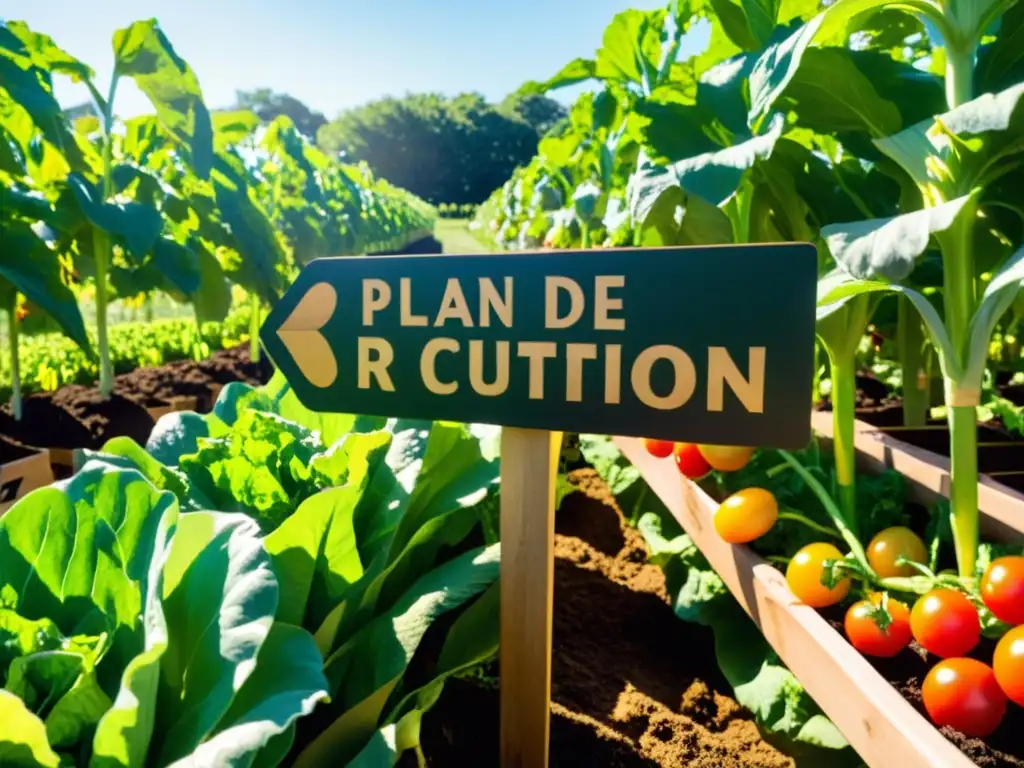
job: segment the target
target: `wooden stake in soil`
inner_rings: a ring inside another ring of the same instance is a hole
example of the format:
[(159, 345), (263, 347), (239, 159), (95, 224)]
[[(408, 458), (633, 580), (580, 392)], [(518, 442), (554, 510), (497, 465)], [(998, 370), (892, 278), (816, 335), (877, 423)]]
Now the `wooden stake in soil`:
[(501, 538), (502, 546), (500, 616), (500, 641), (501, 765), (505, 768), (546, 768), (548, 760), (552, 642), (554, 510), (555, 488), (561, 433), (527, 429), (505, 428), (502, 433), (501, 452)]

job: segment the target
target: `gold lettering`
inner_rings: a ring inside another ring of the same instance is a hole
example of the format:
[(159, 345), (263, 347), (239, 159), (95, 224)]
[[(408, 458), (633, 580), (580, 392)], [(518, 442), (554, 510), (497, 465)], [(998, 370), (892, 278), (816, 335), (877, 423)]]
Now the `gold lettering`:
[(750, 347), (749, 352), (749, 378), (745, 378), (738, 368), (726, 349), (722, 347), (708, 347), (708, 378), (707, 407), (709, 411), (720, 412), (724, 410), (724, 387), (726, 383), (743, 406), (749, 413), (763, 413), (764, 401), (766, 347)]
[[(358, 337), (357, 387), (361, 389), (371, 389), (370, 376), (376, 377), (378, 388), (384, 391), (394, 392), (395, 388), (387, 370), (394, 357), (393, 349), (388, 341), (382, 338), (372, 337)], [(371, 358), (371, 353), (376, 353), (376, 358)]]
[[(631, 372), (631, 383), (635, 394), (646, 406), (662, 410), (669, 410), (681, 407), (690, 399), (696, 387), (696, 372), (692, 359), (682, 350), (672, 345), (655, 345), (644, 350), (635, 360)], [(672, 390), (668, 395), (660, 396), (653, 392), (650, 383), (650, 375), (654, 363), (662, 359), (668, 359), (674, 367), (675, 379)]]

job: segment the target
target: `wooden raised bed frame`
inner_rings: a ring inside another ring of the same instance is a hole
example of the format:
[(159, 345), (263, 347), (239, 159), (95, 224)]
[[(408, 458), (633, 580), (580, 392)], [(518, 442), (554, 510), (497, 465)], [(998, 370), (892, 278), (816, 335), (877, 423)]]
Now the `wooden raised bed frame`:
[[(686, 531), (780, 657), (867, 764), (873, 768), (971, 768), (975, 764), (947, 739), (868, 663), (816, 610), (798, 601), (789, 590), (783, 574), (748, 547), (728, 544), (715, 533), (712, 520), (718, 503), (679, 473), (673, 462), (650, 456), (639, 439), (616, 437), (615, 442)], [(860, 423), (857, 435), (858, 462), (863, 470), (876, 472), (891, 466), (907, 477), (913, 497), (927, 503), (940, 494), (948, 495), (948, 473), (934, 454), (911, 447)], [(1024, 497), (986, 478), (979, 491), (982, 496), (982, 529), (987, 536), (1002, 540), (1024, 539)], [(831, 439), (831, 414), (815, 414), (812, 424), (826, 445)]]
[(45, 449), (38, 449), (34, 454), (0, 465), (0, 517), (16, 502), (31, 491), (48, 485), (54, 481), (54, 477), (49, 452)]
[[(855, 443), (859, 468), (872, 472), (878, 472), (888, 468), (897, 470), (911, 481), (918, 498), (926, 503), (940, 496), (948, 498), (950, 492), (949, 459), (933, 452), (907, 443), (883, 429), (877, 428), (858, 420), (855, 424)], [(1024, 495), (983, 474), (979, 476), (978, 491), (982, 533), (990, 538), (1013, 541), (1024, 538)], [(815, 411), (812, 415), (812, 430), (829, 441), (833, 433), (832, 413)]]

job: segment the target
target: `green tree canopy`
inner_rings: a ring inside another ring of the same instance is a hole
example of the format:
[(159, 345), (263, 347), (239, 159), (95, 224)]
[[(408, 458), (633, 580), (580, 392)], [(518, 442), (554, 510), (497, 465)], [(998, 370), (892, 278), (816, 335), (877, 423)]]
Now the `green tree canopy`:
[(526, 164), (537, 150), (539, 131), (552, 116), (550, 112), (543, 114), (536, 103), (531, 111), (517, 112), (518, 102), (510, 108), (500, 108), (490, 104), (479, 94), (467, 93), (450, 98), (439, 94), (413, 94), (400, 98), (385, 98), (344, 112), (318, 132), (318, 143), (329, 152), (345, 151), (348, 160), (366, 161), (375, 173), (433, 203), (477, 203), (482, 201), (520, 165)]
[(542, 94), (513, 92), (503, 100), (500, 106), (501, 111), (520, 118), (535, 128), (541, 137), (553, 127), (568, 116), (568, 111), (563, 105), (553, 99)]
[(315, 139), (318, 129), (328, 122), (323, 114), (312, 110), (300, 100), (286, 93), (276, 93), (268, 88), (259, 88), (252, 91), (237, 90), (235, 109), (247, 109), (252, 111), (266, 124), (279, 115), (285, 115), (291, 119), (299, 132), (311, 139)]

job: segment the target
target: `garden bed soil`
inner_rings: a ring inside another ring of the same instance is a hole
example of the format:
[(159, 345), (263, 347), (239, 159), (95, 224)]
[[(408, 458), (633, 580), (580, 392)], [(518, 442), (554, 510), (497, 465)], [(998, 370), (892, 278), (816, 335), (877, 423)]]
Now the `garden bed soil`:
[(203, 361), (180, 361), (157, 367), (144, 368), (116, 377), (114, 395), (106, 400), (96, 388), (70, 384), (52, 393), (34, 394), (23, 399), (23, 417), (19, 422), (14, 419), (9, 405), (0, 410), (0, 435), (23, 445), (67, 449), (86, 448), (96, 450), (112, 437), (127, 436), (144, 446), (155, 423), (147, 408), (166, 407), (174, 398), (191, 396), (197, 398), (196, 411), (208, 411), (219, 388), (232, 381), (240, 381), (255, 386), (268, 381), (274, 369), (265, 357), (255, 364), (249, 359), (248, 344), (220, 351)]
[[(550, 758), (552, 766), (600, 766), (604, 768), (663, 766), (703, 768), (779, 768), (795, 766), (794, 761), (764, 740), (750, 713), (735, 703), (715, 661), (712, 631), (677, 619), (671, 607), (660, 568), (647, 563), (648, 551), (641, 535), (625, 523), (606, 484), (589, 468), (569, 474), (578, 491), (566, 498), (556, 516), (554, 621)], [(429, 766), (498, 765), (499, 691), (474, 682), (451, 680), (437, 705), (424, 718), (421, 739)]]

